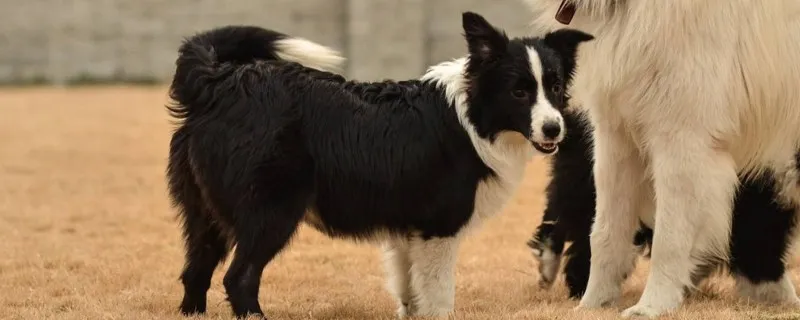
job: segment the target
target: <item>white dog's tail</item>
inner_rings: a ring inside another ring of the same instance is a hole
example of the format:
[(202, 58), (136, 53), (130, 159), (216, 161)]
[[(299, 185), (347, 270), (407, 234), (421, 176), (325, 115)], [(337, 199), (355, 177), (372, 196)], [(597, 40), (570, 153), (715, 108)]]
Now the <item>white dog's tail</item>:
[(307, 67), (335, 73), (341, 70), (345, 59), (335, 50), (302, 38), (290, 36), (276, 31), (254, 26), (229, 25), (199, 33), (185, 40), (179, 51), (180, 56), (185, 58), (198, 57), (207, 57), (199, 63), (211, 68), (223, 63), (240, 64), (248, 64), (257, 61), (282, 60), (298, 63)]
[(293, 37), (287, 37), (273, 42), (276, 56), (280, 59), (298, 63), (308, 67), (330, 72), (341, 72), (345, 60), (338, 51), (303, 38)]
[(253, 26), (226, 26), (199, 33), (186, 39), (179, 49), (175, 72), (169, 95), (178, 103), (169, 109), (176, 118), (186, 118), (206, 113), (215, 105), (214, 101), (219, 98), (215, 90), (223, 78), (228, 78), (239, 66), (250, 65), (260, 61), (273, 61), (280, 60), (298, 63), (306, 67), (334, 73), (341, 68), (344, 60), (337, 51), (304, 39), (289, 36), (275, 31)]

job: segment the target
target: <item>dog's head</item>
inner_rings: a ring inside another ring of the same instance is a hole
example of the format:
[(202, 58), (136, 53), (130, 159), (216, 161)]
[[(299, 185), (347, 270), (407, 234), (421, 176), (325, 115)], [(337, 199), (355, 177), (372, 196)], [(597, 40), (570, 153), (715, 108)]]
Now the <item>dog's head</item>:
[(509, 39), (504, 32), (494, 27), (486, 19), (476, 13), (466, 12), (461, 16), (469, 53), (464, 70), (466, 98), (466, 117), (480, 138), (494, 142), (502, 133), (521, 133), (538, 151), (547, 154), (555, 152), (566, 131), (561, 113), (567, 104), (567, 91), (575, 66), (576, 51), (579, 44), (594, 38), (590, 35), (576, 30), (561, 30), (547, 34), (542, 37)]

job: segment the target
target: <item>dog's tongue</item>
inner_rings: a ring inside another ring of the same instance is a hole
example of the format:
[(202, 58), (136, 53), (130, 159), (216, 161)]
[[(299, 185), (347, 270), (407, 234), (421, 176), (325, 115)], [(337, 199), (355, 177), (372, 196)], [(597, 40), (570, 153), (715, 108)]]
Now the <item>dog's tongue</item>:
[(575, 4), (568, 0), (562, 0), (561, 4), (556, 13), (555, 18), (557, 21), (565, 25), (569, 25), (573, 18), (576, 11)]

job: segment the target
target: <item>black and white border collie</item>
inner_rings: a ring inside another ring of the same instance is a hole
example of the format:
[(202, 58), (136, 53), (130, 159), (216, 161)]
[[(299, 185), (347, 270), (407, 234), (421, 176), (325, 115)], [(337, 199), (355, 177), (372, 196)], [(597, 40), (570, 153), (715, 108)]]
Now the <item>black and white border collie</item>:
[(593, 38), (582, 32), (563, 30), (537, 38), (510, 39), (476, 13), (463, 13), (463, 27), (469, 53), (466, 57), (431, 67), (420, 80), (367, 83), (344, 80), (341, 76), (323, 71), (342, 59), (322, 46), (257, 27), (228, 26), (197, 34), (182, 44), (170, 93), (174, 103), (169, 109), (180, 122), (171, 140), (168, 173), (170, 194), (182, 217), (186, 247), (186, 262), (182, 277), (185, 293), (180, 309), (184, 314), (203, 313), (212, 272), (235, 243), (234, 257), (223, 282), (235, 316), (263, 314), (257, 299), (262, 269), (284, 248), (302, 221), (333, 237), (381, 241), (386, 256), (389, 287), (399, 303), (399, 315), (446, 316), (454, 308), (454, 268), (458, 246), (466, 231), (501, 210), (521, 182), (527, 162), (536, 153), (553, 154), (565, 133), (560, 110), (565, 107), (565, 88), (570, 80), (578, 45)]
[[(566, 110), (562, 113), (568, 133), (559, 145), (559, 152), (551, 158), (551, 179), (546, 190), (547, 202), (542, 223), (528, 243), (539, 263), (540, 287), (549, 288), (555, 280), (560, 267), (563, 252), (565, 281), (571, 298), (581, 298), (586, 289), (588, 281), (591, 253), (589, 241), (596, 203), (591, 151), (591, 128), (584, 116)], [(735, 277), (756, 284), (775, 282), (783, 278), (786, 271), (784, 260), (791, 250), (793, 233), (797, 220), (797, 211), (780, 203), (773, 175), (768, 172), (749, 179), (742, 177), (734, 202), (730, 244), (730, 257), (728, 261), (713, 261), (700, 266), (694, 273), (694, 283), (700, 283), (711, 271), (728, 269)], [(644, 252), (648, 252), (652, 244), (653, 230), (643, 224), (632, 241)], [(565, 240), (573, 243), (564, 251)], [(747, 290), (742, 285), (738, 290)], [(765, 292), (761, 294), (781, 294)]]
[[(590, 260), (591, 256), (589, 238), (595, 210), (596, 201), (592, 165), (590, 128), (587, 120), (577, 113), (566, 110), (562, 113), (568, 133), (559, 145), (559, 152), (551, 157), (550, 166), (551, 178), (546, 188), (546, 204), (542, 221), (527, 244), (532, 249), (534, 257), (538, 260), (539, 284), (540, 288), (551, 288), (560, 270), (563, 257), (564, 263), (563, 271), (570, 298), (580, 298), (585, 290), (588, 281)], [(652, 229), (642, 225), (633, 240), (640, 252), (646, 253), (652, 240)], [(565, 252), (565, 242), (572, 242)]]

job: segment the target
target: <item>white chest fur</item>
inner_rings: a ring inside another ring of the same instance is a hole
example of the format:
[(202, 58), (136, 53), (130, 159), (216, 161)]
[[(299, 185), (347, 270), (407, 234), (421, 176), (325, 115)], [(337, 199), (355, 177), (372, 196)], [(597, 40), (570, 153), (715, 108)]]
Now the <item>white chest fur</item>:
[(497, 159), (501, 159), (505, 161), (495, 161), (490, 164), (496, 175), (479, 182), (476, 190), (473, 214), (467, 227), (471, 228), (487, 218), (502, 211), (514, 195), (524, 177), (527, 164), (533, 154), (532, 149), (528, 141), (520, 136), (509, 133), (498, 138), (491, 147)]

